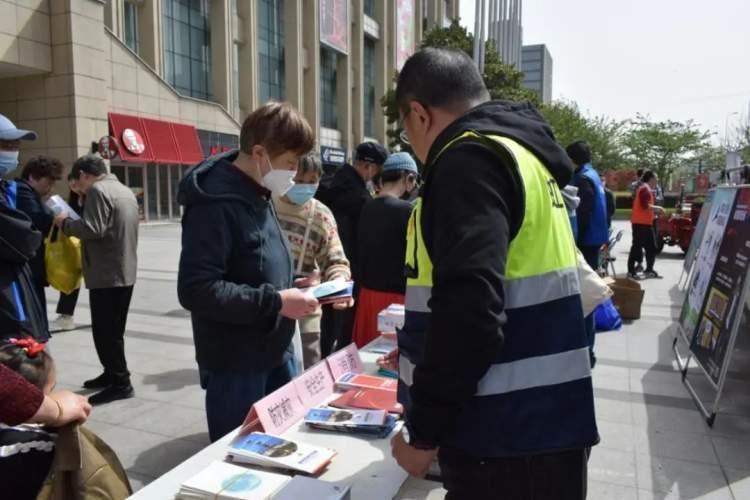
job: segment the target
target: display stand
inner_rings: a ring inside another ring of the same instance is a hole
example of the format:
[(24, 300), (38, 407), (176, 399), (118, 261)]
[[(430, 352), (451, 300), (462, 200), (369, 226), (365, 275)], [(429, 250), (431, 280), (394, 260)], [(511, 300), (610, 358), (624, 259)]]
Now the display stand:
[[(687, 291), (672, 347), (685, 386), (709, 425), (714, 424), (731, 362), (748, 292), (750, 263), (750, 186), (718, 187), (710, 193), (696, 229), (696, 237), (687, 256), (692, 262), (686, 262), (680, 281), (685, 277)], [(710, 410), (704, 403), (688, 377), (690, 362), (694, 359), (716, 392)], [(685, 359), (681, 358), (678, 347), (681, 338), (690, 351)]]

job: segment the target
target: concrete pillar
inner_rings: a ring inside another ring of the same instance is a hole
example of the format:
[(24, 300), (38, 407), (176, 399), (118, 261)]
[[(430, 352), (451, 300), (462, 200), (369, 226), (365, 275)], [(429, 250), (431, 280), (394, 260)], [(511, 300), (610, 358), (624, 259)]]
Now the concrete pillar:
[(239, 79), (240, 123), (244, 120), (245, 116), (254, 110), (258, 105), (258, 60), (257, 25), (257, 1), (238, 0), (238, 14), (241, 21), (237, 23), (243, 42), (239, 49)]
[(303, 79), (304, 87), (303, 98), (304, 106), (303, 111), (310, 124), (314, 129), (317, 141), (320, 142), (320, 51), (319, 0), (308, 0), (303, 3), (303, 27), (304, 66)]
[(233, 41), (229, 22), (231, 9), (230, 0), (213, 0), (210, 4), (209, 13), (211, 53), (211, 60), (212, 96), (215, 101), (222, 105), (225, 109), (230, 110), (231, 96), (231, 81), (232, 77), (230, 65)]
[(139, 56), (153, 69), (163, 76), (165, 70), (162, 66), (163, 43), (162, 16), (162, 2), (158, 0), (146, 0), (139, 6), (138, 13), (139, 35)]
[(303, 81), (304, 67), (304, 52), (303, 37), (304, 15), (302, 3), (296, 0), (284, 0), (284, 27), (285, 49), (285, 78), (286, 100), (300, 110), (304, 109), (304, 85)]
[(340, 131), (342, 139), (342, 146), (347, 152), (351, 151), (353, 142), (352, 111), (352, 77), (351, 30), (351, 23), (348, 22), (350, 46), (350, 55), (337, 54), (337, 98), (338, 130)]
[(362, 142), (365, 135), (364, 130), (364, 118), (365, 98), (364, 75), (364, 7), (363, 0), (353, 0), (351, 3), (351, 28), (350, 49), (349, 58), (351, 62), (352, 85), (348, 88), (351, 88), (351, 104), (352, 112), (350, 121), (352, 125), (350, 151), (351, 149), (351, 144), (356, 145)]
[(423, 0), (414, 0), (414, 11), (415, 33), (415, 42), (416, 48), (418, 48), (423, 38), (424, 34), (424, 8)]
[(391, 9), (388, 2), (376, 2), (374, 15), (376, 20), (379, 24), (379, 32), (380, 38), (375, 45), (375, 72), (374, 70), (376, 100), (375, 113), (375, 138), (383, 144), (387, 144), (387, 119), (383, 108), (380, 104), (382, 99), (392, 84), (392, 80), (394, 75), (389, 60), (390, 36), (390, 25), (386, 22), (389, 18)]

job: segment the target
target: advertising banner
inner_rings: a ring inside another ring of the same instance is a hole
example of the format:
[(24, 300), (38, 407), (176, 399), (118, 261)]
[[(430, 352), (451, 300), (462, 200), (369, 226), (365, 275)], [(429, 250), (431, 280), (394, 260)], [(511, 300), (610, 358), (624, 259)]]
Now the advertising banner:
[(349, 0), (320, 0), (320, 41), (332, 48), (344, 54), (348, 54), (349, 48)]
[(689, 273), (691, 269), (695, 259), (697, 251), (701, 244), (705, 232), (707, 220), (708, 220), (713, 197), (715, 191), (711, 191), (706, 194), (699, 218), (694, 229), (691, 241), (683, 263), (683, 268), (685, 272)]
[(416, 40), (415, 25), (415, 11), (414, 0), (397, 0), (396, 5), (397, 26), (396, 39), (396, 69), (400, 71), (407, 59), (414, 53)]

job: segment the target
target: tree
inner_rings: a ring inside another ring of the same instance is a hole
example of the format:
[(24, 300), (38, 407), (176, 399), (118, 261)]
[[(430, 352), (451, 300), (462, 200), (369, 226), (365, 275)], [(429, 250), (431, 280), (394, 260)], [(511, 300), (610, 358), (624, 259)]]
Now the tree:
[(589, 117), (583, 114), (576, 103), (572, 101), (556, 101), (542, 107), (541, 111), (545, 118), (551, 125), (557, 141), (564, 147), (578, 140), (583, 140), (589, 143), (592, 149), (594, 166), (601, 172), (624, 168), (629, 166), (622, 140), (625, 127), (624, 123), (604, 116)]
[(644, 115), (639, 114), (636, 119), (630, 122), (629, 127), (624, 136), (624, 144), (632, 160), (637, 164), (654, 171), (663, 183), (667, 183), (672, 173), (683, 161), (705, 149), (711, 136), (710, 132), (700, 130), (694, 121), (681, 122), (669, 120), (663, 121), (655, 121)]
[[(487, 41), (485, 47), (485, 64), (483, 78), (492, 99), (527, 100), (539, 106), (539, 99), (536, 93), (520, 86), (524, 75), (513, 66), (503, 63), (494, 47), (493, 42)], [(461, 26), (458, 19), (454, 19), (448, 27), (436, 27), (425, 34), (420, 47), (454, 48), (465, 51), (471, 58), (473, 50), (474, 36)], [(384, 96), (381, 102), (389, 124), (396, 124), (396, 128), (388, 130), (389, 145), (392, 149), (398, 147), (402, 150), (410, 151), (409, 147), (400, 140), (401, 128), (399, 122), (400, 115), (395, 100), (395, 89), (390, 89)], [(396, 74), (394, 81), (398, 78)]]

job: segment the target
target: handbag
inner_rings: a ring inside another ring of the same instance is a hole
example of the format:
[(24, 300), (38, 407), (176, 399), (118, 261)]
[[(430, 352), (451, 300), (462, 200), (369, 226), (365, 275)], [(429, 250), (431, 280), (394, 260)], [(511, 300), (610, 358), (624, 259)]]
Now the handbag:
[(81, 254), (81, 244), (77, 238), (68, 236), (54, 226), (45, 240), (45, 265), (48, 284), (57, 290), (65, 294), (70, 294), (81, 286), (82, 277)]

